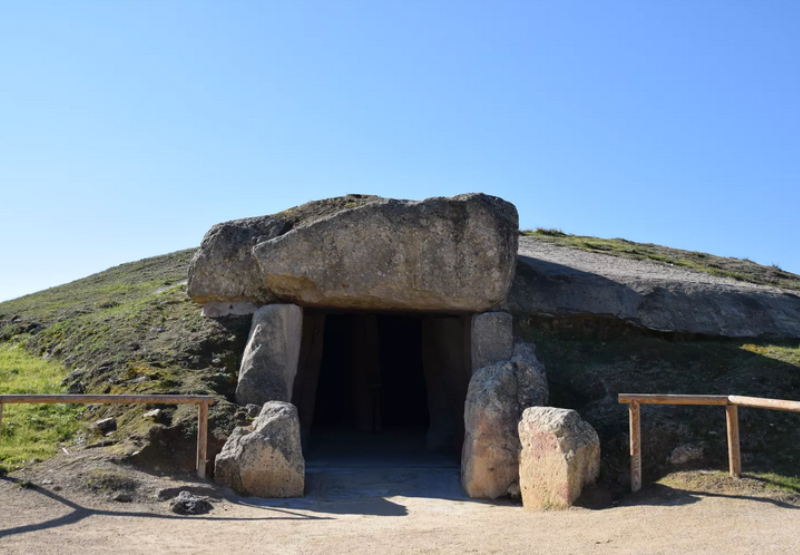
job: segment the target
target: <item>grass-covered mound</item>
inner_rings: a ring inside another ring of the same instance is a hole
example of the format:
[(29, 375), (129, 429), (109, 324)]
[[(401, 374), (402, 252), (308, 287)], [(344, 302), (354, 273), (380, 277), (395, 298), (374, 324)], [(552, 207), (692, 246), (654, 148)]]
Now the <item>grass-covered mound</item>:
[[(249, 318), (230, 320), (223, 324), (202, 317), (197, 306), (185, 294), (186, 269), (195, 250), (186, 250), (116, 267), (80, 280), (0, 304), (0, 377), (13, 376), (13, 381), (0, 380), (0, 391), (37, 393), (65, 391), (110, 394), (135, 393), (219, 395), (220, 401), (211, 408), (212, 449), (233, 428), (233, 405), (225, 400), (233, 394), (239, 362), (249, 328)], [(149, 455), (190, 466), (193, 460), (196, 406), (164, 406), (158, 422), (141, 417), (151, 406), (98, 405), (85, 408), (86, 422), (115, 415), (120, 429), (107, 438), (77, 425), (62, 426), (64, 414), (79, 415), (83, 407), (26, 405), (6, 407), (0, 451), (0, 464), (11, 468), (55, 450), (57, 443), (71, 439), (85, 445), (102, 440), (115, 443), (118, 454), (136, 454), (145, 462)], [(27, 432), (22, 431), (25, 418), (31, 424)], [(38, 415), (35, 422), (23, 414)], [(48, 429), (48, 434), (35, 432)]]

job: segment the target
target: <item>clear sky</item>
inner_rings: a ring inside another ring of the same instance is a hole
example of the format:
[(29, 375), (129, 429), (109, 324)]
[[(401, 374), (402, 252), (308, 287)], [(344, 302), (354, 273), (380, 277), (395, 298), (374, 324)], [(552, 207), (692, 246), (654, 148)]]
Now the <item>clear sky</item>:
[(800, 1), (717, 0), (609, 1), (321, 1), (7, 1), (0, 3), (0, 301), (73, 280), (118, 264), (198, 245), (207, 228), (220, 221), (275, 212), (311, 200), (353, 192), (414, 199), (479, 191), (504, 197), (518, 206), (522, 227), (557, 227), (571, 233), (628, 239), (751, 259), (800, 273)]

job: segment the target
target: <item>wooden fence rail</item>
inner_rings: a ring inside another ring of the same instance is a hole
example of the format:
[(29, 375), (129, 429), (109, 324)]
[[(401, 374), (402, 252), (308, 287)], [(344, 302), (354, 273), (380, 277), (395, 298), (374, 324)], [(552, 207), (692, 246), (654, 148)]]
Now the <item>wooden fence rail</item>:
[(111, 395), (67, 394), (43, 395), (31, 394), (2, 394), (0, 398), (0, 430), (2, 426), (3, 404), (40, 403), (90, 404), (198, 404), (198, 424), (196, 468), (198, 477), (205, 478), (206, 472), (208, 417), (208, 406), (214, 403), (214, 397), (202, 395)]
[(619, 402), (629, 405), (631, 473), (631, 488), (634, 493), (641, 488), (641, 443), (640, 404), (646, 404), (726, 406), (726, 416), (729, 466), (730, 476), (735, 477), (741, 476), (741, 464), (738, 415), (738, 406), (796, 412), (800, 412), (800, 402), (731, 395), (697, 395), (663, 394), (619, 394)]

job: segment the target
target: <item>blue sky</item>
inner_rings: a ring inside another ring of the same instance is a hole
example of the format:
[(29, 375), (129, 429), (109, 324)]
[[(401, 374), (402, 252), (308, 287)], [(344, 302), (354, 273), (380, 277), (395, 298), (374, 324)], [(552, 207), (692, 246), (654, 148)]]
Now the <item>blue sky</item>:
[(2, 2), (0, 10), (0, 301), (66, 282), (126, 262), (198, 245), (210, 225), (230, 219), (271, 213), (311, 200), (353, 192), (414, 199), (479, 191), (500, 196), (518, 205), (522, 227), (558, 227), (569, 233), (616, 237), (751, 259), (800, 272), (800, 2), (674, 1), (320, 1)]

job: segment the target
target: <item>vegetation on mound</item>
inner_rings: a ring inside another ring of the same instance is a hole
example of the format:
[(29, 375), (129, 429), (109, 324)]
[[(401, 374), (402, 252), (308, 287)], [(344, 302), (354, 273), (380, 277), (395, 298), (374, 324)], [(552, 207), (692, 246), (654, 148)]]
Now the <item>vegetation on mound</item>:
[(721, 277), (730, 278), (745, 282), (794, 290), (800, 290), (800, 276), (784, 271), (777, 266), (763, 266), (747, 259), (723, 257), (702, 253), (670, 248), (652, 244), (637, 243), (623, 239), (605, 239), (567, 234), (557, 229), (538, 228), (534, 230), (523, 230), (520, 234), (557, 245), (569, 247), (589, 252), (683, 267)]
[[(38, 404), (10, 404), (4, 406), (2, 428), (0, 432), (0, 468), (6, 470), (16, 468), (29, 461), (46, 459), (54, 454), (61, 443), (72, 439), (82, 427), (80, 417), (84, 408), (72, 405)], [(60, 384), (66, 371), (60, 364), (33, 356), (18, 345), (0, 345), (0, 394), (45, 393), (63, 393), (64, 389)]]
[[(800, 400), (800, 341), (693, 339), (651, 334), (635, 329), (607, 329), (610, 324), (598, 319), (580, 319), (556, 321), (519, 316), (517, 333), (537, 345), (537, 354), (547, 368), (551, 405), (576, 409), (596, 428), (601, 438), (603, 479), (609, 484), (624, 483), (629, 468), (627, 407), (618, 403), (618, 393), (735, 394), (771, 398)], [(645, 480), (650, 481), (676, 469), (666, 461), (673, 449), (688, 444), (704, 447), (705, 455), (698, 466), (727, 469), (726, 412), (719, 407), (646, 406), (642, 408), (642, 457)], [(741, 408), (739, 412), (744, 472), (773, 473), (788, 484), (795, 483), (800, 457), (800, 414), (768, 410)]]
[[(48, 365), (53, 383), (59, 384), (63, 378), (69, 391), (108, 394), (139, 393), (172, 394), (214, 394), (221, 398), (210, 410), (211, 428), (220, 436), (227, 435), (234, 425), (234, 406), (225, 400), (233, 395), (239, 363), (249, 329), (249, 318), (231, 320), (224, 324), (202, 317), (198, 308), (186, 295), (186, 270), (194, 251), (188, 250), (119, 266), (78, 281), (0, 304), (0, 346), (12, 353), (27, 352), (35, 360)], [(90, 443), (103, 439), (115, 443), (118, 454), (147, 453), (147, 449), (169, 446), (160, 456), (175, 454), (177, 463), (192, 464), (193, 439), (196, 427), (196, 410), (191, 406), (164, 406), (157, 422), (142, 416), (154, 406), (97, 405), (86, 408), (86, 420), (115, 416), (120, 429), (104, 439), (98, 431), (77, 440)], [(42, 411), (43, 427), (54, 425), (56, 416)], [(27, 453), (36, 446), (20, 440), (19, 453)], [(8, 372), (13, 365), (0, 360), (0, 371)], [(41, 411), (41, 405), (28, 405), (22, 410)], [(218, 448), (219, 438), (211, 437), (211, 449)], [(21, 460), (29, 455), (18, 454), (12, 460)], [(14, 452), (0, 449), (0, 457)]]

